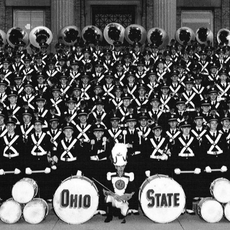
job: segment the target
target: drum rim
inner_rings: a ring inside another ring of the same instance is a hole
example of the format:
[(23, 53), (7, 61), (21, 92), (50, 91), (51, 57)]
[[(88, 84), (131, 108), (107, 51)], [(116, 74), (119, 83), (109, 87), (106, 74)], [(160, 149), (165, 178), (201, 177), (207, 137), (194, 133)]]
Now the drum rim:
[[(99, 192), (95, 184), (92, 180), (87, 177), (83, 176), (79, 176), (76, 175), (68, 177), (66, 179), (62, 181), (56, 189), (53, 195), (52, 203), (53, 205), (53, 210), (56, 216), (65, 223), (70, 224), (82, 224), (90, 220), (94, 215), (94, 213), (86, 220), (82, 222), (76, 223), (67, 221), (63, 219), (64, 218), (60, 216), (57, 212), (55, 208), (54, 200), (57, 191), (61, 185), (65, 182), (69, 181), (71, 179), (76, 179), (74, 178), (80, 179), (84, 179), (86, 180), (85, 181), (89, 182), (92, 187), (95, 188), (96, 193), (97, 195), (98, 201), (97, 206), (95, 211), (95, 213), (98, 208), (99, 204)], [(84, 178), (88, 178), (86, 179)]]

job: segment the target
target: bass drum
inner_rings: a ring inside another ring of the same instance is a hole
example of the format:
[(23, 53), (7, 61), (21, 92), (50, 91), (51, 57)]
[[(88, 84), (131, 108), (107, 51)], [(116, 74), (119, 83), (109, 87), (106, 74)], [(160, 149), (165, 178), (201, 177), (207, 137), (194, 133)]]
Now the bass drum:
[(211, 183), (210, 188), (210, 192), (213, 197), (218, 201), (221, 203), (226, 203), (230, 201), (230, 181), (228, 179), (224, 178), (217, 178)]
[(31, 178), (22, 178), (22, 179), (15, 183), (12, 189), (12, 196), (14, 199), (16, 201), (22, 204), (28, 203), (30, 201), (37, 195), (38, 191), (38, 186), (36, 182)]
[(53, 199), (53, 204), (54, 210), (57, 216), (63, 221), (69, 224), (80, 224), (85, 222), (92, 218), (96, 211), (98, 206), (99, 200), (98, 189), (92, 181), (86, 177), (82, 176), (73, 176), (64, 180), (60, 185), (55, 192)]
[(18, 222), (21, 217), (22, 213), (22, 209), (20, 204), (11, 198), (2, 203), (2, 204), (0, 208), (0, 219), (5, 223), (9, 224), (13, 224), (17, 222)]
[(48, 214), (49, 212), (49, 207), (46, 201), (40, 198), (34, 198), (24, 206), (23, 211), (23, 216), (26, 222), (32, 224), (38, 224), (43, 221)]
[(224, 207), (224, 216), (229, 222), (230, 220), (230, 202), (229, 202), (225, 204)]
[(154, 175), (146, 179), (141, 186), (139, 192), (139, 199), (141, 207), (145, 215), (150, 219), (155, 222), (160, 223), (168, 223), (173, 221), (178, 218), (181, 214), (185, 207), (185, 194), (183, 189), (180, 184), (179, 184), (173, 179), (165, 175), (158, 174), (160, 175)]
[(219, 222), (222, 219), (223, 215), (223, 208), (221, 204), (218, 201), (211, 197), (207, 197), (200, 200), (197, 206), (197, 212), (200, 217), (204, 220), (209, 223), (215, 223)]

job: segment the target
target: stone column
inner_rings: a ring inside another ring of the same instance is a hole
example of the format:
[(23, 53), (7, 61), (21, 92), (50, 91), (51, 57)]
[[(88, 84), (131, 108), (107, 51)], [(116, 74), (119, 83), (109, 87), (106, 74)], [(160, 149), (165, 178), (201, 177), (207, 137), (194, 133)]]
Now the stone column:
[(54, 45), (57, 41), (59, 31), (64, 27), (70, 25), (74, 25), (74, 0), (51, 0), (51, 30), (53, 34), (53, 43)]
[(178, 0), (154, 0), (154, 27), (159, 27), (165, 30), (169, 36), (170, 41), (174, 37), (176, 30), (176, 8), (177, 6), (176, 1)]

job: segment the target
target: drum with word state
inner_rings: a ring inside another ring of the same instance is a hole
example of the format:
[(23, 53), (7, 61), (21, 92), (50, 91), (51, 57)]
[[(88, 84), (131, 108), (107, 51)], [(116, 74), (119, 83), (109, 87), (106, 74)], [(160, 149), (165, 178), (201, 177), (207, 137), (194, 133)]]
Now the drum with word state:
[(217, 178), (211, 183), (210, 188), (210, 192), (213, 197), (218, 201), (221, 203), (226, 203), (230, 201), (230, 181), (228, 179), (224, 178)]
[(18, 222), (21, 217), (22, 213), (22, 208), (20, 204), (12, 198), (9, 199), (3, 202), (0, 208), (0, 218), (4, 223), (13, 224), (17, 222)]
[(197, 206), (197, 212), (200, 217), (204, 220), (209, 223), (216, 223), (220, 221), (222, 219), (223, 215), (223, 208), (221, 204), (217, 200), (212, 197), (205, 197), (207, 198), (202, 198), (199, 202)]
[(38, 224), (43, 221), (48, 214), (49, 212), (49, 207), (47, 203), (44, 199), (38, 198), (34, 198), (24, 206), (23, 211), (23, 216), (26, 222), (32, 224)]
[(230, 202), (229, 202), (225, 204), (224, 205), (224, 216), (229, 222), (230, 220)]
[(168, 223), (173, 221), (179, 217), (184, 209), (186, 200), (184, 191), (181, 185), (171, 178), (166, 175), (159, 174), (151, 176), (144, 181), (140, 188), (139, 193), (139, 199), (141, 207), (145, 215), (150, 219), (155, 222), (160, 223)]
[(23, 178), (17, 182), (13, 185), (12, 192), (12, 196), (14, 199), (16, 201), (22, 204), (28, 203), (30, 201), (37, 195), (38, 191), (38, 186), (36, 182), (31, 178)]
[(80, 224), (85, 222), (92, 218), (96, 211), (98, 206), (99, 200), (98, 190), (94, 183), (89, 178), (82, 176), (73, 176), (64, 180), (57, 189), (54, 194), (53, 200), (53, 204), (54, 210), (57, 216), (63, 221), (69, 224)]

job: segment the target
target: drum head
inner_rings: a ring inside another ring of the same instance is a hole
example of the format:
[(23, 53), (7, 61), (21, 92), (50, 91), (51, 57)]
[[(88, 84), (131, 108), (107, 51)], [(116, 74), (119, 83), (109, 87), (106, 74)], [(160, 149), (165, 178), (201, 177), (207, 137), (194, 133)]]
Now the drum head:
[(12, 198), (7, 200), (1, 205), (0, 212), (0, 218), (3, 222), (11, 224), (16, 223), (20, 218), (22, 213), (21, 206), (18, 202), (14, 201)]
[(184, 191), (180, 185), (173, 179), (166, 176), (155, 176), (155, 175), (145, 180), (140, 189), (139, 194), (139, 198), (142, 210), (148, 218), (155, 222), (160, 223), (166, 223), (171, 222), (178, 218), (181, 214), (185, 206), (185, 195)]
[(230, 181), (224, 178), (218, 178), (211, 183), (210, 190), (211, 193), (216, 200), (222, 203), (226, 203), (230, 201)]
[(43, 221), (45, 217), (48, 213), (49, 210), (48, 205), (45, 200), (38, 198), (34, 198), (34, 199), (30, 201), (30, 202), (26, 204), (23, 210), (23, 216), (26, 222), (32, 224), (37, 224)]
[(53, 199), (53, 204), (54, 210), (57, 216), (62, 220), (67, 223), (72, 224), (80, 224), (85, 222), (92, 218), (96, 211), (98, 206), (99, 201), (98, 192), (94, 183), (87, 178), (81, 177), (74, 177), (66, 180), (59, 186), (55, 192)]
[(198, 203), (199, 210), (198, 212), (201, 217), (207, 222), (212, 223), (216, 223), (220, 221), (222, 219), (223, 215), (223, 208), (221, 204), (217, 201), (215, 199), (209, 198), (205, 198)]
[(12, 196), (14, 199), (16, 201), (23, 204), (27, 203), (33, 199), (33, 198), (37, 193), (38, 188), (36, 182), (32, 179), (28, 178), (24, 178), (20, 180), (13, 186), (12, 191)]

